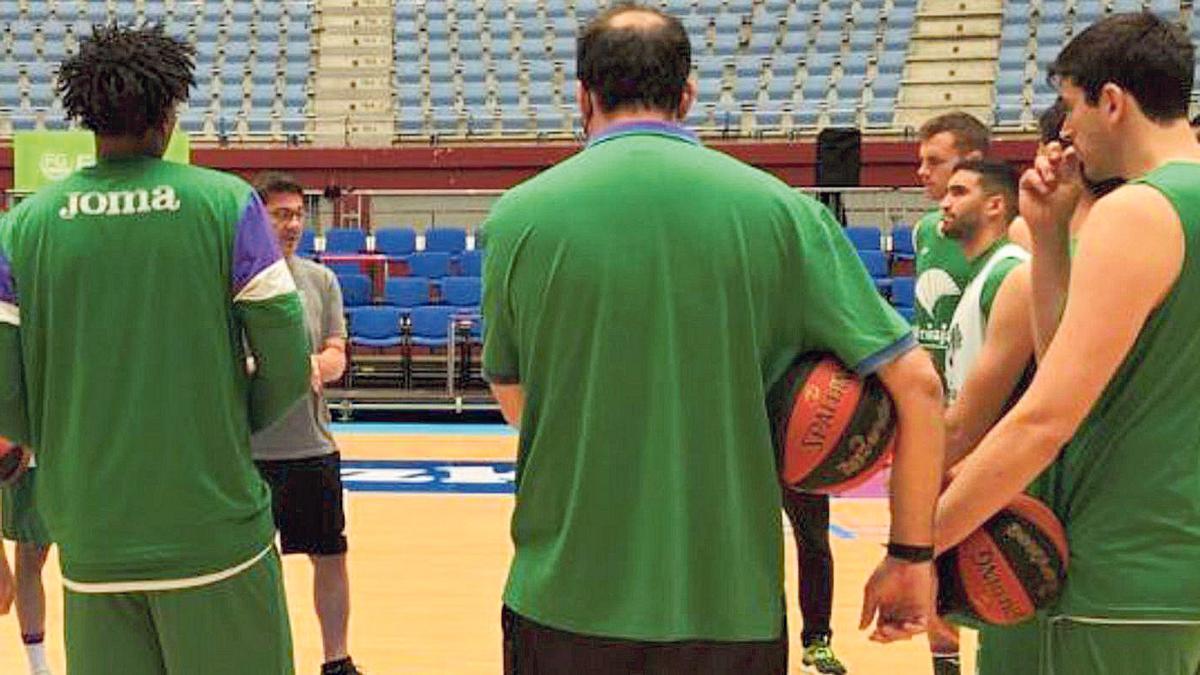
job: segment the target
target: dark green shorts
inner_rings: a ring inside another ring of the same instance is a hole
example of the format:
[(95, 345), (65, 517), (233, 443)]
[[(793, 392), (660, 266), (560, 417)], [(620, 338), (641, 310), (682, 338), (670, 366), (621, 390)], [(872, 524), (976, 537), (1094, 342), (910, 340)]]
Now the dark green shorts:
[(1040, 675), (1197, 675), (1200, 671), (1200, 625), (1138, 624), (1094, 624), (1061, 618), (1050, 621)]
[(35, 485), (36, 468), (31, 468), (13, 484), (0, 491), (0, 516), (0, 529), (5, 539), (18, 542), (51, 545), (50, 536), (36, 508)]
[(65, 592), (65, 636), (68, 670), (74, 675), (293, 675), (292, 643), (278, 554), (273, 550), (266, 557), (242, 573), (225, 580), (192, 589), (104, 594)]
[(1040, 665), (1043, 638), (1043, 618), (1039, 617), (1018, 625), (1005, 627), (985, 626), (978, 631), (978, 647), (976, 661), (976, 675), (1007, 675), (1016, 674), (1037, 675)]

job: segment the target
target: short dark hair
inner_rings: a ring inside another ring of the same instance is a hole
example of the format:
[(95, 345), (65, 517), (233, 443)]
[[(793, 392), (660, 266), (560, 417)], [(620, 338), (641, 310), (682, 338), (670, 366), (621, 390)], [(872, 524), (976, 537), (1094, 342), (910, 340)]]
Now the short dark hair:
[(1061, 131), (1066, 118), (1066, 107), (1060, 96), (1053, 104), (1041, 113), (1038, 118), (1038, 124), (1040, 141), (1042, 145), (1061, 140)]
[(955, 171), (968, 171), (979, 175), (982, 189), (986, 195), (1000, 194), (1005, 201), (1008, 222), (1017, 216), (1018, 210), (1019, 177), (1015, 168), (1006, 161), (986, 158), (962, 160), (956, 164)]
[(939, 134), (948, 132), (953, 136), (956, 149), (964, 155), (974, 151), (986, 154), (990, 139), (990, 132), (987, 126), (975, 117), (967, 113), (959, 111), (953, 111), (929, 119), (919, 128), (918, 135), (920, 141), (924, 142)]
[(83, 39), (76, 54), (62, 62), (58, 73), (57, 88), (69, 117), (79, 119), (84, 127), (102, 136), (139, 136), (164, 122), (178, 103), (187, 99), (189, 88), (194, 84), (193, 65), (194, 48), (189, 44), (167, 35), (159, 24), (135, 28), (114, 25), (94, 26), (92, 35)]
[[(577, 76), (587, 90), (597, 94), (603, 111), (608, 112), (621, 108), (646, 108), (663, 111), (675, 111), (679, 106), (691, 68), (691, 46), (686, 32), (679, 19), (653, 8), (628, 3), (618, 5), (600, 14), (588, 23), (578, 38), (577, 49)], [(611, 24), (614, 18), (628, 12), (640, 12), (657, 16), (660, 20), (643, 26), (614, 28)]]
[(256, 175), (251, 183), (264, 203), (274, 194), (294, 194), (304, 197), (304, 189), (291, 174), (278, 171), (265, 171)]
[(1067, 81), (1083, 90), (1087, 102), (1093, 106), (1098, 102), (1102, 88), (1109, 83), (1119, 86), (1136, 100), (1146, 117), (1153, 121), (1162, 123), (1186, 117), (1193, 82), (1194, 62), (1194, 48), (1184, 29), (1149, 12), (1115, 14), (1090, 26), (1070, 41), (1062, 50), (1049, 70), (1049, 78), (1052, 83)]

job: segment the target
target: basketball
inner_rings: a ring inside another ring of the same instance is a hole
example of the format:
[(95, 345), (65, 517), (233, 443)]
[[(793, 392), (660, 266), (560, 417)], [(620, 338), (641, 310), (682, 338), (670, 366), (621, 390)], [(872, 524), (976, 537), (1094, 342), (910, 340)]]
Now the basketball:
[(939, 584), (938, 613), (957, 623), (968, 624), (1012, 625), (1030, 619), (1038, 609), (1045, 608), (1057, 598), (1065, 582), (1068, 562), (1068, 550), (1065, 532), (1060, 522), (1046, 505), (1028, 495), (1020, 495), (1008, 506), (999, 512), (957, 546), (939, 557), (937, 563)]
[(0, 486), (11, 484), (23, 474), (29, 463), (30, 455), (23, 447), (12, 443), (7, 439), (0, 437)]
[(859, 377), (832, 355), (825, 353), (808, 353), (797, 358), (784, 376), (771, 390), (768, 396), (768, 410), (782, 483), (791, 489), (824, 494), (843, 492), (861, 484), (883, 469), (890, 459), (896, 435), (896, 418), (893, 402), (877, 376)]

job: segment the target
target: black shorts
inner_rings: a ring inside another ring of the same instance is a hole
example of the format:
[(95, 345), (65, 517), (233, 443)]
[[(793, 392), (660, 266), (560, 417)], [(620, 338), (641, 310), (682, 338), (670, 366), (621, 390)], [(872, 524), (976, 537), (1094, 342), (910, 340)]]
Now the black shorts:
[(345, 523), (342, 482), (340, 475), (340, 452), (322, 456), (295, 460), (255, 461), (258, 470), (271, 489), (274, 521), (280, 533), (282, 554), (303, 553), (313, 555), (337, 555), (347, 552), (347, 541), (344, 535)]
[(504, 607), (502, 612), (504, 675), (787, 675), (788, 643), (786, 627), (782, 627), (780, 639), (764, 642), (736, 642), (690, 641), (661, 643), (632, 641), (588, 636), (557, 630), (533, 622)]

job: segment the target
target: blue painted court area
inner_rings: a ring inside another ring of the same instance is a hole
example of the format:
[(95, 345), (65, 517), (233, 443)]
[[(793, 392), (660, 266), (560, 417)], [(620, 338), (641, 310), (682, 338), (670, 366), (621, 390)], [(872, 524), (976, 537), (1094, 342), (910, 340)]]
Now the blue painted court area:
[(514, 462), (400, 460), (374, 461), (342, 460), (342, 474), (344, 486), (353, 492), (478, 494), (512, 494), (515, 487), (515, 466)]
[[(515, 488), (515, 466), (514, 462), (398, 460), (378, 461), (342, 460), (343, 485), (350, 492), (413, 494), (505, 495), (513, 493)], [(850, 540), (856, 538), (854, 531), (831, 523), (830, 534), (840, 539)]]

